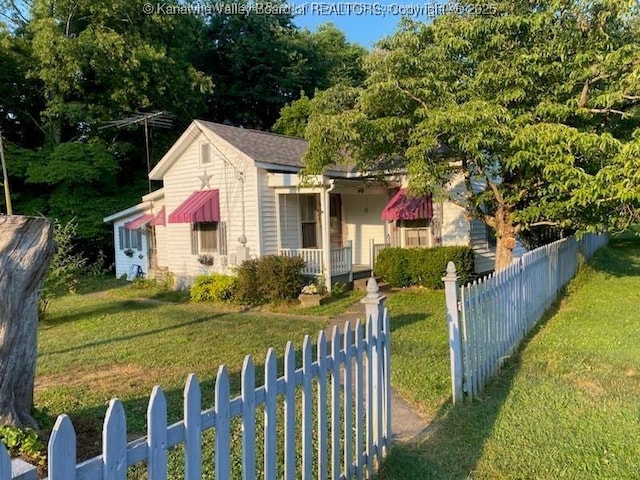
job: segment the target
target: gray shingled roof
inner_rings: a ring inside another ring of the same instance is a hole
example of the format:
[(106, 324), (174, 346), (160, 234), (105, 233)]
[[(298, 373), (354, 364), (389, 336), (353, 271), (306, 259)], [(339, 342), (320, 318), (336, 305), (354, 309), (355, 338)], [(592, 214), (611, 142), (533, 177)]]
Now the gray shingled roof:
[(204, 126), (253, 159), (258, 162), (298, 167), (302, 166), (301, 159), (307, 148), (307, 140), (266, 132), (230, 126), (204, 121), (198, 121)]
[[(304, 139), (261, 131), (225, 125), (206, 121), (198, 120), (202, 125), (225, 140), (257, 162), (302, 168), (302, 157), (307, 148), (308, 142)], [(350, 167), (334, 166), (330, 170), (344, 172), (354, 171)]]

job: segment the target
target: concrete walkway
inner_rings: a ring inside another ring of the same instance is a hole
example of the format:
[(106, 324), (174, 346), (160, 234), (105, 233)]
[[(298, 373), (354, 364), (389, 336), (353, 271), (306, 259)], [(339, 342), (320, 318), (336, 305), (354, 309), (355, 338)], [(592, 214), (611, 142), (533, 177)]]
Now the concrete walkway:
[[(412, 409), (410, 405), (392, 389), (392, 420), (393, 440), (398, 442), (407, 443), (419, 440), (428, 430), (430, 425), (426, 419)], [(332, 318), (325, 331), (327, 339), (331, 339), (332, 333), (336, 325), (342, 334), (346, 321), (349, 321), (351, 325), (355, 325), (357, 318), (364, 322), (365, 318), (365, 305), (357, 301), (342, 314)], [(390, 318), (390, 322), (393, 323), (393, 317), (392, 312), (389, 312)], [(389, 295), (388, 291), (383, 294)]]

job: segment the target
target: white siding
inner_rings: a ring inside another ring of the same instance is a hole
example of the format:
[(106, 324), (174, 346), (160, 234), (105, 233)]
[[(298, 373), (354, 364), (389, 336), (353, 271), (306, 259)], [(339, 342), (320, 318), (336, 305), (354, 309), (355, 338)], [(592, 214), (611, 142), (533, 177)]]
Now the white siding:
[[(213, 162), (206, 166), (207, 175), (211, 175), (209, 185), (211, 189), (219, 189), (221, 221), (226, 223), (227, 256), (214, 255), (214, 268), (206, 269), (197, 262), (198, 255), (191, 254), (191, 225), (187, 223), (167, 223), (166, 229), (169, 270), (175, 275), (178, 288), (184, 288), (191, 284), (194, 277), (207, 271), (230, 272), (230, 260), (240, 245), (239, 240), (243, 232), (243, 209), (244, 213), (245, 236), (252, 256), (257, 255), (259, 242), (256, 170), (253, 162), (236, 149), (221, 140), (212, 151)], [(199, 161), (200, 143), (207, 141), (201, 133), (192, 142), (164, 175), (164, 188), (167, 217), (195, 191), (200, 191), (202, 184), (200, 177), (204, 175), (205, 168), (200, 166)], [(243, 183), (239, 178), (238, 171), (232, 165), (244, 173), (244, 195)]]
[(353, 244), (353, 264), (370, 264), (370, 240), (373, 239), (377, 243), (383, 243), (385, 239), (385, 223), (381, 218), (381, 214), (388, 200), (387, 195), (349, 194), (342, 194), (343, 215), (345, 242), (351, 240)]
[[(443, 215), (442, 222), (442, 246), (457, 246), (461, 245), (465, 246), (469, 245), (470, 239), (470, 226), (465, 214), (465, 209), (450, 201), (444, 201), (442, 211)], [(451, 182), (448, 188), (451, 195), (464, 195), (466, 191), (464, 180), (461, 175), (459, 178)]]
[(288, 194), (281, 194), (279, 197), (280, 226), (281, 232), (281, 248), (302, 248), (301, 234), (300, 211), (298, 199), (298, 195)]
[(258, 194), (259, 210), (260, 214), (259, 217), (260, 225), (259, 225), (261, 249), (259, 254), (264, 255), (278, 254), (278, 246), (276, 208), (276, 194), (274, 189), (268, 186), (268, 175), (266, 170), (258, 169), (257, 172)]
[[(148, 248), (147, 229), (142, 227), (142, 246), (140, 250), (134, 250), (133, 256), (129, 257), (123, 253), (125, 248), (120, 245), (119, 227), (124, 227), (124, 224), (142, 215), (142, 213), (138, 213), (130, 217), (125, 217), (115, 222), (113, 227), (114, 235), (115, 257), (115, 262), (116, 278), (120, 278), (123, 274), (128, 274), (132, 265), (139, 265), (144, 273), (148, 274)], [(140, 254), (144, 258), (139, 258)]]
[(483, 273), (494, 269), (495, 257), (495, 247), (493, 248), (489, 247), (488, 237), (489, 233), (486, 226), (481, 220), (473, 219), (470, 223), (470, 231), (471, 245), (474, 251), (475, 257), (475, 269), (477, 273)]

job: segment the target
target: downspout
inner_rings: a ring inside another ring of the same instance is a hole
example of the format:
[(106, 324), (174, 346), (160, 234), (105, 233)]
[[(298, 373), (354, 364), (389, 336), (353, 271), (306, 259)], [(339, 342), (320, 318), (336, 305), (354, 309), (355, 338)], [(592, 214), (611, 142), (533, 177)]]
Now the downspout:
[(335, 180), (329, 180), (329, 188), (323, 188), (321, 195), (322, 221), (323, 263), (323, 268), (325, 276), (325, 285), (327, 292), (331, 293), (331, 256), (330, 233), (330, 203), (329, 196), (330, 192), (334, 190), (335, 186)]

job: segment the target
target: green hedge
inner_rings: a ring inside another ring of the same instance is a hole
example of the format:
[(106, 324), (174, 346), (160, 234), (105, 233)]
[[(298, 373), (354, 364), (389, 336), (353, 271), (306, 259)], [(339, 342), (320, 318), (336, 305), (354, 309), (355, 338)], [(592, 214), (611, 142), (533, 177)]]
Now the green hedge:
[(386, 248), (380, 252), (376, 260), (374, 274), (394, 287), (405, 287), (417, 285), (435, 289), (444, 288), (441, 279), (445, 272), (448, 261), (455, 262), (460, 284), (466, 283), (473, 276), (475, 267), (473, 251), (469, 247), (457, 246), (450, 247), (438, 247), (426, 249), (416, 248)]
[(196, 278), (194, 284), (190, 290), (190, 296), (192, 301), (232, 301), (236, 298), (237, 282), (237, 277), (220, 274), (213, 274), (211, 275), (201, 275)]
[(301, 271), (304, 266), (304, 260), (299, 257), (289, 257), (270, 255), (246, 261), (238, 268), (237, 299), (243, 303), (252, 305), (296, 299), (305, 283)]

